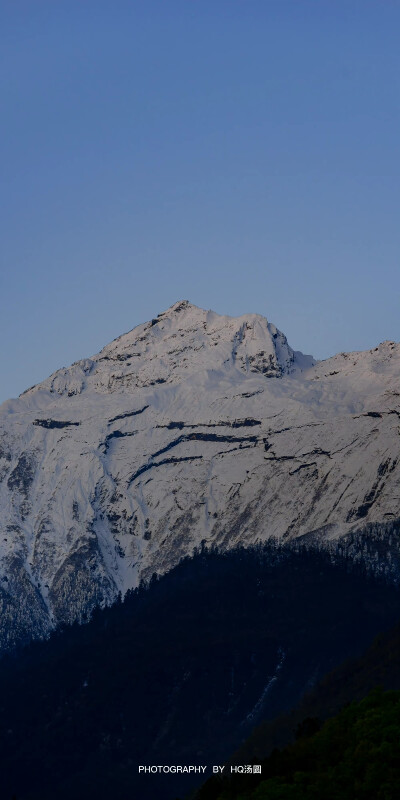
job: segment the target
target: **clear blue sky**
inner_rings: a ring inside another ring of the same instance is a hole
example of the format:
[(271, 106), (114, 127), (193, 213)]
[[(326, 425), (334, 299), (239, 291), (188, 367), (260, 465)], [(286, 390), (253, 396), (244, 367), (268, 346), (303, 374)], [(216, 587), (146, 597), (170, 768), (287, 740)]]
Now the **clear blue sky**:
[(228, 0), (112, 0), (3, 0), (0, 6), (1, 175), (0, 400), (13, 396), (58, 368), (99, 350), (106, 342), (183, 298), (228, 315), (261, 312), (285, 332), (292, 346), (322, 358), (342, 350), (370, 348), (385, 339), (400, 339), (400, 158), (400, 3), (389, 0)]

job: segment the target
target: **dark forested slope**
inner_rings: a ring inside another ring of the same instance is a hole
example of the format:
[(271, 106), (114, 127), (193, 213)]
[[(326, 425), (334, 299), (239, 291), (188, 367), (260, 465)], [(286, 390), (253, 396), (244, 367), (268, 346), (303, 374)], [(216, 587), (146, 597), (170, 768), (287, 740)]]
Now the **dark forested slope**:
[(400, 795), (400, 691), (375, 691), (363, 700), (350, 704), (311, 735), (304, 726), (296, 742), (281, 751), (274, 750), (270, 757), (260, 762), (261, 774), (237, 774), (226, 780), (212, 779), (196, 794), (196, 800), (322, 800), (396, 800)]
[(148, 776), (139, 782), (137, 764), (211, 764), (223, 762), (248, 736), (260, 719), (270, 719), (295, 705), (308, 687), (345, 659), (360, 653), (376, 633), (392, 625), (399, 615), (398, 589), (369, 575), (352, 561), (313, 550), (280, 548), (272, 544), (223, 554), (205, 551), (185, 560), (164, 577), (128, 595), (124, 602), (96, 612), (88, 625), (63, 628), (45, 642), (35, 643), (16, 657), (5, 657), (0, 663), (0, 747), (3, 796), (26, 800), (70, 800), (71, 796), (96, 800), (117, 799), (169, 800), (191, 788), (180, 776)]

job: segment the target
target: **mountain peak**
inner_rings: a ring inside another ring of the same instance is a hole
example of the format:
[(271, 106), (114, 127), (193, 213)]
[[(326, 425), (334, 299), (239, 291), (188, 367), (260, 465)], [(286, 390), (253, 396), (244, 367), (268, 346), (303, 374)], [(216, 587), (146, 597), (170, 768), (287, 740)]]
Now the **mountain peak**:
[(158, 316), (163, 316), (174, 313), (178, 313), (185, 310), (193, 308), (191, 309), (203, 310), (191, 303), (187, 300), (179, 300), (169, 307), (165, 312), (161, 312)]
[(310, 367), (315, 363), (312, 358), (293, 351), (283, 333), (261, 315), (251, 314), (234, 317), (204, 310), (186, 300), (180, 300), (148, 322), (138, 326), (107, 345), (93, 360), (103, 365), (103, 371), (113, 373), (106, 377), (107, 387), (122, 387), (126, 385), (140, 387), (162, 383), (175, 383), (213, 371), (232, 380), (238, 380), (237, 371), (250, 375), (257, 372), (267, 378), (277, 378), (301, 368)]
[(264, 378), (278, 378), (315, 366), (313, 358), (294, 351), (289, 345), (284, 334), (260, 314), (247, 314), (237, 317), (219, 314), (211, 310), (205, 310), (185, 300), (180, 300), (152, 319), (121, 335), (105, 346), (98, 354), (75, 363), (69, 368), (59, 370), (42, 383), (27, 391), (29, 397), (41, 390), (60, 395), (74, 396), (87, 390), (104, 394), (150, 387), (160, 384), (176, 384), (186, 380), (202, 384), (211, 373), (220, 381), (225, 380), (236, 384), (244, 375), (258, 375)]

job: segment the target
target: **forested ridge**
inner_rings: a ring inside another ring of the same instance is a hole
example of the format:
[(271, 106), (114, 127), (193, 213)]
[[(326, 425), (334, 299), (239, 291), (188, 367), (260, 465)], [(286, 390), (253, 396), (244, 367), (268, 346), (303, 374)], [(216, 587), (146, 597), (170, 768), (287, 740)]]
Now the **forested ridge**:
[(0, 743), (3, 795), (21, 800), (68, 800), (72, 797), (129, 800), (169, 800), (188, 791), (194, 783), (178, 778), (152, 776), (140, 781), (137, 764), (220, 764), (243, 743), (260, 720), (272, 719), (296, 705), (305, 691), (346, 658), (359, 655), (376, 634), (392, 625), (399, 616), (399, 590), (391, 583), (374, 577), (352, 559), (306, 548), (279, 547), (271, 543), (249, 549), (240, 548), (225, 554), (204, 550), (182, 561), (172, 572), (133, 592), (110, 608), (96, 609), (89, 624), (66, 626), (48, 639), (0, 661)]
[(324, 723), (320, 729), (318, 720), (307, 719), (298, 731), (297, 742), (281, 750), (274, 750), (268, 758), (261, 761), (261, 775), (249, 774), (234, 775), (230, 780), (212, 779), (196, 794), (196, 800), (321, 800), (396, 800), (400, 795), (400, 691), (385, 692), (376, 689), (360, 702), (354, 702), (346, 707), (337, 715)]

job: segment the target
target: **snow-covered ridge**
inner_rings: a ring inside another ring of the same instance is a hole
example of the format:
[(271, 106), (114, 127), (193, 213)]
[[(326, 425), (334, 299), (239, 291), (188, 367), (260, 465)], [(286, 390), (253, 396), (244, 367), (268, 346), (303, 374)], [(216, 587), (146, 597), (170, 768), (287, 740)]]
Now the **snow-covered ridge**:
[(77, 362), (68, 369), (59, 370), (46, 381), (27, 391), (33, 393), (44, 390), (61, 395), (75, 396), (85, 390), (112, 393), (157, 385), (162, 383), (175, 384), (185, 379), (188, 372), (211, 371), (222, 373), (236, 370), (246, 373), (260, 373), (269, 377), (277, 377), (314, 365), (313, 359), (294, 352), (289, 346), (285, 336), (262, 316), (255, 314), (246, 315), (238, 318), (218, 315), (211, 311), (205, 311), (185, 301), (181, 301), (149, 322), (138, 326), (109, 344), (98, 354), (89, 359)]
[(149, 322), (139, 326), (107, 345), (100, 353), (60, 371), (0, 408), (0, 598), (3, 610), (0, 637), (16, 637), (27, 629), (41, 635), (56, 621), (80, 618), (97, 602), (106, 602), (153, 573), (167, 570), (204, 540), (226, 547), (272, 536), (291, 538), (323, 530), (328, 538), (340, 537), (362, 524), (392, 520), (400, 516), (398, 480), (400, 397), (400, 345), (388, 341), (368, 352), (341, 354), (320, 363), (291, 349), (284, 335), (261, 315), (251, 314), (236, 318), (222, 316), (181, 301)]

